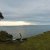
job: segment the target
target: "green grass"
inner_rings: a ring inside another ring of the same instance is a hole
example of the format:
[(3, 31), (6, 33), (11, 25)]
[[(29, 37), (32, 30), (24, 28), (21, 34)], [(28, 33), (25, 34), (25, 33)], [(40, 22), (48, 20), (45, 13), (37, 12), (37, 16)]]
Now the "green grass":
[(22, 43), (0, 43), (0, 50), (50, 50), (50, 31), (46, 32), (43, 32), (45, 33), (41, 34), (28, 38), (28, 40)]

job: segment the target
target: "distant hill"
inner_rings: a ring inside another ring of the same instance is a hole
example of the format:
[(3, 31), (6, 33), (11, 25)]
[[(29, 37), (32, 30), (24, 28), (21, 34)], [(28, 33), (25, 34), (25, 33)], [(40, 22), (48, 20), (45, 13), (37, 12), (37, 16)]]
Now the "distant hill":
[(8, 50), (50, 50), (50, 31), (46, 31), (48, 32), (43, 32), (43, 33), (29, 38), (25, 41), (21, 43), (16, 44), (18, 43), (11, 43), (13, 44), (9, 43), (11, 44), (6, 44), (6, 45), (2, 43), (1, 45), (0, 43), (0, 50), (5, 50), (3, 49)]

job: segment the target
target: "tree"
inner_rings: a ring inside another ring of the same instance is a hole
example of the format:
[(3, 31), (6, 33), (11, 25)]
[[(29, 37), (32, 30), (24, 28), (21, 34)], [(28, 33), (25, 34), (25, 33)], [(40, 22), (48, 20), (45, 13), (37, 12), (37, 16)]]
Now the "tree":
[(0, 31), (0, 41), (10, 41), (14, 38), (13, 37), (10, 33), (9, 35), (6, 31)]
[(4, 18), (1, 12), (0, 13), (0, 19), (4, 19)]

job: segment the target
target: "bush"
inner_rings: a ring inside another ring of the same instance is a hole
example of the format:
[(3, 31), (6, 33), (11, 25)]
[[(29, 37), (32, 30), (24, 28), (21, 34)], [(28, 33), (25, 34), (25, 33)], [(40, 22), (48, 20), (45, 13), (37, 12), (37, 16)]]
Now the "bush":
[(0, 31), (0, 41), (6, 41), (10, 40), (10, 42), (13, 38), (14, 37), (10, 34), (9, 34), (5, 31)]

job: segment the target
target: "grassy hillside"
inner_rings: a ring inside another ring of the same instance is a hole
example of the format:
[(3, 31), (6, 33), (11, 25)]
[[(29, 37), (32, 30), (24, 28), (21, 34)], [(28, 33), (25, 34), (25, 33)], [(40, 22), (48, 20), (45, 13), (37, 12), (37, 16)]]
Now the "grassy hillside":
[(48, 32), (45, 32), (41, 34), (37, 35), (33, 37), (28, 38), (28, 40), (21, 43), (17, 42), (19, 43), (15, 42), (17, 43), (0, 43), (0, 50), (50, 50), (50, 31), (46, 31)]

